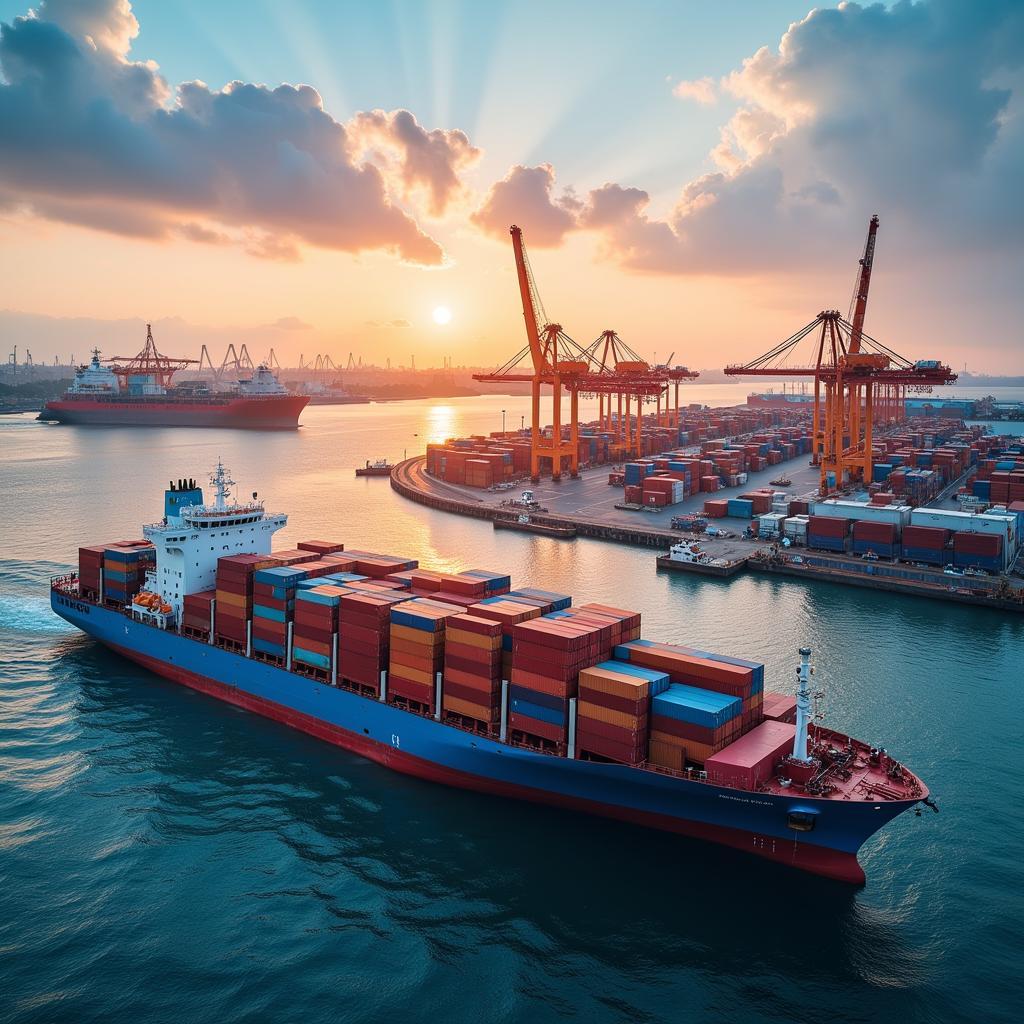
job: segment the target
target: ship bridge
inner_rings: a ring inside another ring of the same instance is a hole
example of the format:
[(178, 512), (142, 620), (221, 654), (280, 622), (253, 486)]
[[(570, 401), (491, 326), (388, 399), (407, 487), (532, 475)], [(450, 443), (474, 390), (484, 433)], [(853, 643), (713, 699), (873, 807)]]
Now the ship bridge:
[(217, 560), (223, 556), (246, 553), (269, 554), (274, 534), (287, 524), (287, 515), (267, 513), (263, 503), (254, 495), (252, 501), (238, 502), (230, 496), (235, 483), (219, 461), (210, 481), (215, 491), (215, 500), (211, 505), (204, 502), (202, 489), (191, 480), (173, 481), (165, 494), (165, 517), (161, 522), (144, 526), (144, 536), (154, 544), (156, 551), (156, 567), (152, 587), (173, 610), (174, 621), (180, 621), (185, 595), (215, 589)]

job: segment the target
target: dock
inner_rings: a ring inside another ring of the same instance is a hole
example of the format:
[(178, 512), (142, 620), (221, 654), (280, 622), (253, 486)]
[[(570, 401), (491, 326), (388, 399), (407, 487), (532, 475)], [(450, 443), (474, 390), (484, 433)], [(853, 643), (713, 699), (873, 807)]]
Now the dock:
[[(607, 484), (608, 466), (582, 471), (579, 478), (517, 485), (519, 489), (531, 488), (544, 514), (530, 513), (531, 520), (546, 529), (526, 531), (541, 536), (573, 536), (658, 549), (657, 570), (730, 580), (748, 571), (818, 582), (835, 583), (975, 605), (1003, 611), (1024, 612), (1024, 579), (1008, 584), (996, 578), (948, 576), (940, 569), (921, 569), (904, 564), (874, 561), (793, 547), (773, 555), (763, 539), (743, 537), (747, 521), (729, 519), (715, 520), (715, 525), (732, 533), (730, 537), (714, 538), (667, 528), (672, 516), (700, 510), (707, 495), (702, 492), (657, 514), (621, 504), (621, 489)], [(434, 479), (425, 472), (425, 457), (418, 456), (397, 464), (391, 474), (391, 487), (405, 498), (441, 511), (492, 521), (496, 526), (515, 517), (508, 504), (518, 490), (486, 491)], [(794, 459), (787, 466), (787, 474), (793, 481), (791, 496), (810, 495), (818, 484), (818, 469)], [(667, 554), (672, 545), (684, 540), (696, 540), (718, 564), (674, 562)], [(766, 486), (769, 478), (778, 475), (778, 466), (750, 475), (745, 486), (717, 491), (716, 498)], [(950, 503), (955, 484), (947, 488), (946, 503)]]

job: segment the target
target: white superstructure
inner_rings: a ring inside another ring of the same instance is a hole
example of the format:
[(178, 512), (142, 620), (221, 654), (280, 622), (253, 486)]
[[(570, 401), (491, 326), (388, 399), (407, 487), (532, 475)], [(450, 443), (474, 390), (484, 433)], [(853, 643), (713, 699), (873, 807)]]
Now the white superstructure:
[(201, 489), (183, 481), (167, 490), (164, 521), (144, 527), (144, 536), (156, 546), (156, 565), (153, 588), (172, 609), (174, 621), (180, 621), (185, 595), (215, 588), (218, 557), (236, 554), (270, 554), (273, 534), (287, 524), (287, 514), (267, 514), (262, 501), (238, 502), (231, 497), (234, 482), (219, 460), (210, 480), (216, 495), (214, 504), (204, 504)]
[(262, 364), (253, 372), (252, 378), (239, 380), (237, 387), (239, 393), (243, 395), (273, 395), (288, 394), (287, 388), (282, 385), (272, 371), (266, 365)]
[(74, 394), (90, 395), (117, 394), (120, 389), (119, 380), (110, 368), (103, 366), (100, 362), (100, 349), (93, 349), (92, 359), (88, 366), (80, 367), (76, 372), (74, 379), (67, 392)]

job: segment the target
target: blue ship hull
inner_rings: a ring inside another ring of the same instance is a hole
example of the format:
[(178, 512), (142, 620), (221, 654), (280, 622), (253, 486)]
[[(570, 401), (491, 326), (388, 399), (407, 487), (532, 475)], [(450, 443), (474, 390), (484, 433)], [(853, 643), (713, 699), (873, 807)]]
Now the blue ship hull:
[[(918, 800), (839, 801), (741, 791), (656, 771), (559, 757), (505, 744), (175, 633), (132, 620), (119, 612), (79, 600), (55, 589), (50, 592), (53, 611), (101, 643), (162, 676), (296, 728), (402, 772), (449, 785), (584, 811), (716, 842), (821, 875), (859, 885), (865, 879), (855, 854), (865, 840)], [(813, 831), (794, 831), (789, 824), (791, 812), (813, 817)]]

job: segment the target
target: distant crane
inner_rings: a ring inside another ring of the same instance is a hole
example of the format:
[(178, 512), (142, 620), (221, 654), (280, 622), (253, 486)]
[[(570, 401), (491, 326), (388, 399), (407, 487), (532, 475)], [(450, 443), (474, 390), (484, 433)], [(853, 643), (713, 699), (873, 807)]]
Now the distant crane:
[(121, 378), (140, 376), (154, 376), (154, 383), (165, 388), (170, 386), (173, 374), (199, 361), (192, 359), (177, 359), (160, 354), (155, 345), (151, 325), (147, 323), (147, 338), (143, 350), (133, 357), (113, 356), (103, 360), (111, 364), (111, 371)]
[[(763, 355), (743, 365), (726, 366), (726, 375), (797, 376), (814, 378), (814, 400), (812, 416), (812, 462), (821, 467), (820, 489), (822, 494), (857, 478), (868, 484), (873, 476), (873, 429), (876, 422), (895, 422), (905, 417), (904, 391), (908, 388), (923, 389), (954, 382), (957, 374), (937, 360), (909, 361), (863, 332), (879, 217), (872, 216), (852, 303), (852, 322), (835, 310), (822, 311), (807, 325)], [(794, 358), (803, 340), (809, 338), (814, 342), (810, 361)]]

